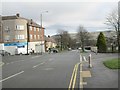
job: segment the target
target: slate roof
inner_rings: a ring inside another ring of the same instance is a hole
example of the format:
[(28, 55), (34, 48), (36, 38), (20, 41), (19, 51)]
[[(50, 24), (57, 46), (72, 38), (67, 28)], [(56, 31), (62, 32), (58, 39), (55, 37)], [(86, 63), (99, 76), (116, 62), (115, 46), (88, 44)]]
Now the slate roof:
[[(41, 27), (39, 24), (35, 23), (32, 19), (29, 19), (22, 17), (16, 15), (18, 14), (11, 16), (2, 16), (2, 20), (7, 20), (18, 19), (22, 19), (27, 20), (28, 24), (29, 25), (41, 28)], [(42, 27), (44, 29), (46, 28), (44, 28)]]

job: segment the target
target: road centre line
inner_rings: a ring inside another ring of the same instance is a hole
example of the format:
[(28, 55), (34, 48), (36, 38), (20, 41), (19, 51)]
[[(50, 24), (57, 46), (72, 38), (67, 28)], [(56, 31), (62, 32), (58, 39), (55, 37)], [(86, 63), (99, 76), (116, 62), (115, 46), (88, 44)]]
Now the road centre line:
[(23, 73), (25, 71), (20, 71), (22, 72), (17, 73), (6, 78), (1, 80), (0, 81), (1, 82), (5, 81), (11, 78)]
[(49, 61), (52, 61), (54, 59), (50, 58)]
[(35, 68), (39, 66), (40, 65), (44, 64), (46, 62), (42, 62), (44, 63), (41, 63), (37, 65), (33, 66), (33, 68)]
[(11, 64), (18, 62), (24, 61), (26, 60), (18, 60), (20, 61), (15, 61), (8, 63), (6, 63), (6, 65)]
[(41, 56), (34, 56), (30, 58), (36, 58)]
[[(10, 62), (5, 64), (7, 65), (12, 64), (17, 62), (26, 61), (28, 60), (23, 60), (25, 59), (16, 61)], [(41, 56), (33, 56), (35, 57), (30, 57), (32, 58), (36, 58)], [(30, 59), (30, 58), (29, 57), (29, 59)]]

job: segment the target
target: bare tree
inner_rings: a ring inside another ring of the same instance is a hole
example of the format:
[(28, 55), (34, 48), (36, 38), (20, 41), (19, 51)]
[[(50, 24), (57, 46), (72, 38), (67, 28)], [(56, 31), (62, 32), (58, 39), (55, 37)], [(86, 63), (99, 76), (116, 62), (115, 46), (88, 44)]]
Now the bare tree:
[(58, 30), (58, 35), (57, 33), (58, 38), (56, 40), (60, 42), (58, 42), (61, 47), (61, 51), (63, 49), (69, 49), (67, 48), (71, 47), (71, 40), (72, 40), (68, 32), (69, 31), (62, 30)]
[(115, 10), (114, 10), (107, 16), (106, 20), (107, 20), (105, 24), (111, 27), (109, 28), (115, 30), (117, 35), (118, 49), (120, 52), (120, 29), (119, 31), (120, 23), (120, 18), (118, 14), (120, 13), (119, 11), (120, 9), (119, 8)]
[(87, 30), (82, 26), (80, 25), (78, 30), (77, 37), (81, 45), (83, 51), (84, 51), (84, 47), (86, 43), (87, 41), (88, 43), (89, 38), (89, 34)]
[(118, 31), (118, 11), (117, 10), (113, 10), (107, 17), (106, 20), (107, 20), (105, 24), (106, 24), (111, 27), (109, 28), (112, 29), (116, 30), (117, 33)]

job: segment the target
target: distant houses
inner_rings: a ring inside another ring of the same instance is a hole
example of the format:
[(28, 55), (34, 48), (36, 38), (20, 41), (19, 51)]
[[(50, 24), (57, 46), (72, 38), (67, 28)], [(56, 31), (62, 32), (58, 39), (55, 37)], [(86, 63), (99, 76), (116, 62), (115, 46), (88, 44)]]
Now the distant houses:
[(54, 38), (49, 36), (47, 37), (45, 37), (45, 48), (46, 46), (45, 50), (48, 51), (50, 47), (51, 48), (56, 48), (57, 44)]

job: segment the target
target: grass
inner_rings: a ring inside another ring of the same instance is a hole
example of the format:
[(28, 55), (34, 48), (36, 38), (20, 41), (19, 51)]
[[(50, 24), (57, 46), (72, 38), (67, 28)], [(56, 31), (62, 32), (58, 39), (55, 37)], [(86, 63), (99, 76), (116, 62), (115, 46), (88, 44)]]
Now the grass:
[(114, 58), (116, 59), (107, 60), (103, 62), (104, 65), (110, 69), (120, 69), (120, 58), (118, 59), (119, 58)]

